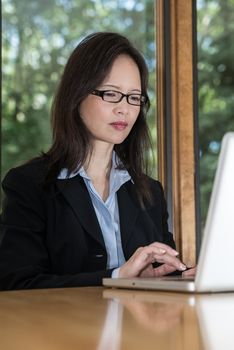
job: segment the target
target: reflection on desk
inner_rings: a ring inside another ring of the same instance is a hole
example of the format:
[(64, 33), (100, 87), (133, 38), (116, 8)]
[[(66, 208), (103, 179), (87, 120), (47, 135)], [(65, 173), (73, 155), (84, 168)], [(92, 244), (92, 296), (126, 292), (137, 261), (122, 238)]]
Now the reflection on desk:
[[(113, 289), (105, 289), (102, 297), (116, 301), (130, 314), (125, 316), (126, 321), (129, 329), (130, 319), (134, 320), (138, 325), (138, 338), (140, 338), (139, 332), (147, 331), (149, 333), (157, 335), (157, 342), (160, 338), (160, 345), (162, 349), (172, 348), (177, 349), (232, 350), (234, 349), (234, 293), (229, 293), (194, 295), (178, 293), (172, 293), (132, 291)], [(150, 345), (150, 337), (146, 337), (144, 345), (148, 350), (147, 341)], [(125, 328), (124, 323), (121, 328)]]
[(171, 293), (109, 289), (104, 289), (100, 287), (91, 287), (89, 288), (77, 288), (5, 292), (0, 292), (0, 329), (1, 349), (8, 350), (20, 349), (67, 350), (79, 349), (116, 350), (149, 350), (153, 349), (194, 350), (234, 350), (234, 293), (218, 294), (190, 295), (179, 293)]

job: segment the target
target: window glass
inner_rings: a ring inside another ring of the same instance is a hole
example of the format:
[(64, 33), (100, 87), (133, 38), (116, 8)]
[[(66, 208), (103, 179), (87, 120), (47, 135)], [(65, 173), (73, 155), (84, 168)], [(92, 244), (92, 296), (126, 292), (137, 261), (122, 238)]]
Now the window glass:
[(2, 53), (3, 68), (2, 83), (2, 178), (8, 169), (21, 163), (47, 150), (51, 143), (50, 122), (50, 109), (52, 97), (67, 59), (79, 41), (89, 33), (99, 31), (115, 31), (126, 35), (144, 55), (150, 71), (150, 84), (149, 93), (151, 100), (151, 111), (148, 119), (152, 135), (154, 148), (156, 148), (155, 103), (155, 48), (154, 1), (120, 0), (116, 1), (104, 0), (54, 0), (50, 1), (40, 0), (22, 0), (18, 1), (10, 0), (2, 0), (2, 7), (3, 22), (2, 41), (3, 46)]
[(219, 153), (222, 136), (228, 131), (234, 131), (234, 28), (234, 0), (197, 0), (197, 34), (198, 56), (198, 87), (199, 109), (199, 132), (200, 154), (200, 181), (201, 209), (202, 227), (205, 221)]

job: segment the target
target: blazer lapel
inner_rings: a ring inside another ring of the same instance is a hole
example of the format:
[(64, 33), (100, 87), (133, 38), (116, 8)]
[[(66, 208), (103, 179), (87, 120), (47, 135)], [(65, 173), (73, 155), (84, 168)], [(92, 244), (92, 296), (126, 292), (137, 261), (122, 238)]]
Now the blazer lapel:
[(79, 175), (72, 178), (63, 180), (57, 180), (57, 185), (60, 191), (64, 196), (69, 204), (72, 208), (76, 215), (78, 220), (88, 233), (96, 240), (105, 248), (105, 245), (102, 233), (96, 215), (95, 211), (93, 207), (92, 202), (87, 189), (84, 182), (82, 178)]
[(137, 217), (139, 213), (139, 207), (137, 204), (137, 197), (135, 192), (131, 189), (131, 184), (129, 180), (128, 182), (121, 187), (117, 193), (118, 198), (119, 210), (120, 222), (121, 236), (123, 248), (126, 244), (131, 234), (136, 221)]

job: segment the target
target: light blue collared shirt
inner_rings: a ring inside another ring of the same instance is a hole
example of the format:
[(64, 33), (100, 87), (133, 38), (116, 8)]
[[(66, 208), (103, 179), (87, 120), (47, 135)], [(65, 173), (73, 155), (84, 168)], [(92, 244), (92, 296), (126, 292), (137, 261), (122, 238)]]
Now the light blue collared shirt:
[[(73, 177), (79, 174), (83, 179), (90, 195), (103, 236), (107, 253), (107, 268), (116, 268), (112, 273), (112, 277), (117, 277), (118, 275), (119, 267), (123, 265), (126, 261), (123, 254), (121, 238), (120, 227), (119, 211), (117, 197), (117, 192), (123, 184), (131, 179), (131, 178), (127, 170), (123, 169), (117, 169), (117, 165), (119, 161), (115, 152), (113, 150), (112, 161), (112, 166), (110, 174), (109, 189), (109, 195), (105, 202), (94, 188), (91, 180), (86, 173), (83, 167), (77, 171), (70, 174), (69, 178)], [(58, 177), (59, 179), (63, 179), (67, 178), (67, 169), (62, 169)]]

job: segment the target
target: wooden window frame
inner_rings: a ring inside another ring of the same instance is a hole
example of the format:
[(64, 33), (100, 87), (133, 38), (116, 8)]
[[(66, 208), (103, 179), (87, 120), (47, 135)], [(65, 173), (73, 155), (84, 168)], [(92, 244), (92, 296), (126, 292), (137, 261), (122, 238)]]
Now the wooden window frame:
[(197, 172), (197, 129), (196, 76), (195, 63), (196, 55), (195, 34), (194, 29), (196, 25), (195, 21), (196, 1), (192, 0), (156, 0), (156, 9), (157, 79), (157, 113), (158, 135), (158, 169), (159, 179), (162, 183), (165, 191), (168, 204), (169, 218), (169, 227), (173, 232), (177, 248), (180, 252), (181, 258), (188, 266), (194, 266), (196, 262), (197, 250), (197, 231), (199, 220), (197, 183), (198, 179)]

